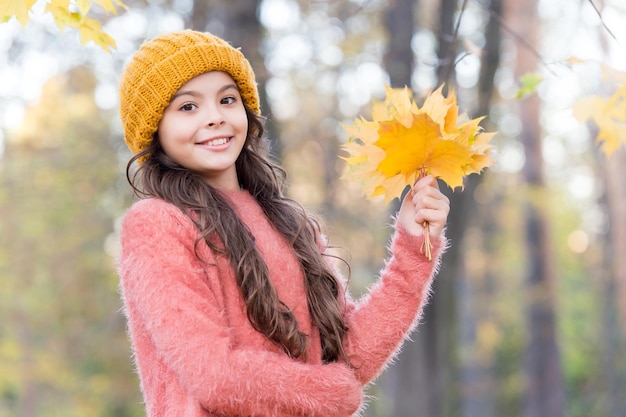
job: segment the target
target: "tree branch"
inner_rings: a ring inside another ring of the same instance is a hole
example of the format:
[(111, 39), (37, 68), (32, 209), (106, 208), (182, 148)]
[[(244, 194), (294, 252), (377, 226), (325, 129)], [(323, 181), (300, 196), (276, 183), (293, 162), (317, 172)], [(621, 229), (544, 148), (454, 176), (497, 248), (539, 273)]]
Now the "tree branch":
[(446, 65), (445, 75), (442, 81), (447, 82), (449, 81), (450, 74), (453, 67), (456, 63), (454, 57), (456, 50), (456, 46), (458, 38), (458, 33), (461, 21), (465, 10), (467, 6), (468, 0), (464, 0), (456, 24), (449, 47), (445, 61)]
[(606, 24), (604, 20), (600, 11), (593, 1), (594, 0), (588, 0), (588, 1), (591, 5), (597, 14), (599, 18), (602, 25), (607, 32), (615, 41), (620, 47), (622, 49), (626, 52), (626, 49), (619, 41), (615, 35), (611, 30)]
[(488, 12), (492, 19), (496, 20), (502, 29), (510, 35), (519, 43), (523, 46), (534, 55), (543, 66), (553, 75), (557, 75), (549, 66), (540, 53), (527, 41), (504, 22), (503, 18), (488, 7), (487, 7), (481, 2), (477, 2)]

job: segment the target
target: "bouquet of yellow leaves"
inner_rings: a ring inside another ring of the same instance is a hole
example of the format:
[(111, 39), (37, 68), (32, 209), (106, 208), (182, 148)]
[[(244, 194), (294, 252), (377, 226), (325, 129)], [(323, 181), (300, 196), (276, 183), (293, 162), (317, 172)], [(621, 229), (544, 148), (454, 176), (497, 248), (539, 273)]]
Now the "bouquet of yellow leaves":
[[(342, 125), (351, 139), (341, 147), (350, 154), (343, 158), (347, 163), (343, 178), (360, 183), (368, 198), (384, 196), (385, 204), (400, 196), (405, 188), (413, 185), (420, 176), (428, 174), (440, 179), (453, 189), (463, 186), (463, 177), (472, 173), (478, 173), (494, 163), (489, 154), (491, 148), (490, 141), (496, 132), (483, 132), (479, 125), (482, 118), (470, 119), (460, 114), (454, 91), (446, 98), (442, 93), (443, 85), (427, 96), (421, 108), (415, 102), (409, 89), (394, 89), (387, 87), (385, 101), (373, 103), (372, 122), (358, 117), (351, 126)], [(428, 224), (425, 224), (426, 249), (429, 254)]]

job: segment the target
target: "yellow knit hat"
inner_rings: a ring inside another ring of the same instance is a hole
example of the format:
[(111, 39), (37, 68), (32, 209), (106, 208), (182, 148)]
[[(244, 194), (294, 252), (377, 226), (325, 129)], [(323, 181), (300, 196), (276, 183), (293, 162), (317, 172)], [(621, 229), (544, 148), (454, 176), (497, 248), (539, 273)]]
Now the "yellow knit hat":
[(133, 154), (143, 151), (152, 140), (164, 111), (176, 91), (195, 76), (211, 71), (224, 71), (231, 75), (238, 87), (244, 104), (254, 112), (260, 114), (259, 98), (254, 74), (250, 64), (241, 52), (222, 39), (211, 34), (187, 30), (162, 35), (144, 43), (133, 57), (122, 75), (120, 85), (120, 115), (125, 134), (125, 141)]

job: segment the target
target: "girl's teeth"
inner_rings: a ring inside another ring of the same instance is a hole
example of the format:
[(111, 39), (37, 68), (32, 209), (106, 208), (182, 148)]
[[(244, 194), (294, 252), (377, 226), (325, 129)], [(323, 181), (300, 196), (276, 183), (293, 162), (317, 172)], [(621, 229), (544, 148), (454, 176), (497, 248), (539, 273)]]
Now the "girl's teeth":
[(228, 139), (224, 138), (220, 138), (209, 142), (208, 145), (213, 146), (217, 146), (225, 144), (228, 142)]

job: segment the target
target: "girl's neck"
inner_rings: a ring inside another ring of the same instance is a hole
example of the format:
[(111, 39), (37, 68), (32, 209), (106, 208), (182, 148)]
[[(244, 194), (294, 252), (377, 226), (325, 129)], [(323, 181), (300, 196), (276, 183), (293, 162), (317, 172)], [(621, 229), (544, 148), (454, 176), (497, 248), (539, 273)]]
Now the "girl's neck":
[(219, 180), (212, 180), (206, 179), (207, 182), (214, 188), (227, 193), (230, 192), (235, 192), (241, 189), (237, 176), (233, 178), (223, 178)]
[(240, 197), (245, 194), (249, 194), (247, 190), (238, 186), (236, 188), (232, 187), (226, 188), (217, 188), (217, 189), (222, 195), (226, 197), (230, 200), (232, 201), (236, 201), (240, 200)]

